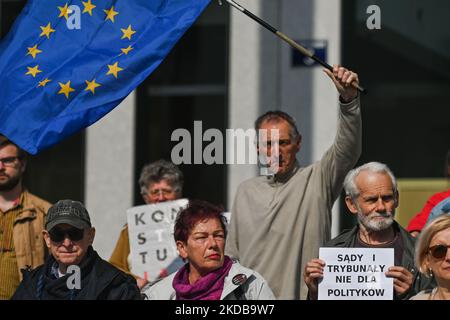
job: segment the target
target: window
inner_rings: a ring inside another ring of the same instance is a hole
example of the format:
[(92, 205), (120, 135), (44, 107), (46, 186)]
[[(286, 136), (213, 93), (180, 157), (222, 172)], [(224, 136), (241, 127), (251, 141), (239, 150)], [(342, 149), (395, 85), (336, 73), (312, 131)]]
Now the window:
[[(180, 142), (171, 141), (172, 132), (180, 127), (189, 131), (194, 139), (194, 121), (202, 121), (203, 132), (210, 128), (217, 128), (224, 133), (227, 125), (227, 83), (228, 61), (227, 51), (228, 33), (228, 11), (212, 2), (193, 26), (189, 29), (162, 63), (139, 87), (137, 91), (136, 136), (136, 169), (135, 180), (137, 181), (142, 167), (147, 163), (163, 158), (170, 161), (172, 148)], [(226, 197), (226, 165), (183, 164), (179, 166), (185, 175), (184, 196), (190, 198), (198, 198), (217, 203), (225, 203)], [(143, 203), (135, 182), (135, 204)], [(191, 148), (192, 162), (194, 156)]]

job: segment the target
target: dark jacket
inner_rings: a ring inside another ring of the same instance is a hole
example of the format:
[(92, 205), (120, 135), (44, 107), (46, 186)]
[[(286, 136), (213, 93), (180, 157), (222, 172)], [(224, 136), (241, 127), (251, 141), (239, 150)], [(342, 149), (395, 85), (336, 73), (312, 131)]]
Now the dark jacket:
[[(397, 233), (398, 231), (402, 239), (404, 248), (401, 265), (412, 273), (414, 277), (412, 288), (406, 293), (401, 296), (394, 295), (394, 300), (404, 299), (408, 299), (419, 292), (426, 289), (432, 288), (436, 285), (434, 280), (423, 276), (417, 269), (414, 262), (415, 246), (415, 239), (402, 227), (394, 220), (393, 225)], [(326, 243), (324, 247), (341, 247), (350, 248), (354, 247), (357, 240), (359, 229), (359, 224), (352, 229), (345, 230), (339, 235)]]
[(69, 289), (66, 282), (74, 283), (67, 279), (73, 275), (66, 275), (60, 278), (54, 275), (57, 269), (56, 261), (51, 254), (46, 260), (45, 264), (33, 270), (23, 270), (23, 279), (12, 298), (14, 300), (99, 300), (136, 300), (141, 299), (141, 295), (134, 278), (122, 272), (104, 260), (89, 246), (86, 256), (80, 264), (81, 276), (81, 284), (80, 289)]

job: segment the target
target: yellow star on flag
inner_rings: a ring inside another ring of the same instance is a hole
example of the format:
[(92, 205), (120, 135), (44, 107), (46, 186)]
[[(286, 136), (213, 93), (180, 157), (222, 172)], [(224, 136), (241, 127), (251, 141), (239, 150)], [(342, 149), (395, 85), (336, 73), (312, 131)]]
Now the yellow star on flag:
[(36, 65), (35, 67), (27, 67), (28, 71), (27, 73), (26, 71), (26, 75), (33, 75), (31, 76), (36, 77), (36, 74), (42, 72), (42, 71), (37, 68), (40, 66)]
[(51, 80), (47, 78), (39, 82), (38, 87), (45, 87), (48, 82), (51, 82)]
[(84, 7), (83, 11), (81, 12), (84, 13), (88, 12), (91, 17), (92, 15), (92, 11), (96, 6), (91, 3), (91, 0), (89, 0), (86, 2), (82, 1), (82, 3)]
[(70, 92), (76, 91), (74, 89), (70, 87), (71, 80), (70, 82), (70, 80), (65, 84), (58, 82), (61, 88), (58, 94), (64, 94), (68, 100)]
[(118, 72), (119, 72), (123, 70), (123, 69), (118, 66), (118, 62), (116, 62), (116, 63), (112, 65), (108, 65), (109, 70), (106, 74), (106, 75), (113, 74), (116, 79), (117, 77)]
[(37, 48), (37, 43), (35, 46), (31, 47), (29, 47), (27, 48), (28, 52), (26, 55), (30, 55), (35, 59), (37, 54), (41, 53), (42, 51)]
[(91, 91), (93, 95), (94, 93), (95, 95), (95, 88), (99, 87), (100, 86), (102, 85), (97, 83), (96, 84), (95, 79), (94, 79), (90, 82), (87, 80), (85, 81), (87, 85), (86, 89), (84, 90), (87, 91)]
[(125, 29), (121, 28), (122, 33), (123, 31), (123, 37), (122, 35), (121, 39), (128, 38), (130, 40), (131, 40), (131, 36), (135, 33), (137, 32), (133, 30), (132, 29), (130, 24), (127, 29)]
[(48, 37), (46, 38), (49, 38), (51, 33), (54, 32), (55, 32), (55, 30), (51, 28), (51, 26), (50, 21), (47, 26), (44, 27), (42, 26), (39, 27), (42, 29), (42, 34), (41, 32), (40, 36), (44, 36), (44, 35)]
[(109, 19), (110, 20), (113, 22), (114, 22), (114, 19), (115, 15), (119, 14), (119, 12), (114, 11), (114, 6), (113, 6), (108, 10), (104, 10), (104, 12), (105, 12), (107, 16), (106, 15), (105, 21)]
[(58, 17), (59, 18), (60, 18), (64, 16), (66, 19), (67, 21), (68, 19), (68, 15), (71, 11), (68, 7), (68, 3), (66, 3), (64, 7), (60, 7), (58, 6), (59, 11), (60, 9), (60, 13)]
[(132, 48), (130, 44), (127, 48), (121, 48), (121, 50), (123, 53), (123, 54), (127, 55), (130, 51), (134, 49), (133, 46)]

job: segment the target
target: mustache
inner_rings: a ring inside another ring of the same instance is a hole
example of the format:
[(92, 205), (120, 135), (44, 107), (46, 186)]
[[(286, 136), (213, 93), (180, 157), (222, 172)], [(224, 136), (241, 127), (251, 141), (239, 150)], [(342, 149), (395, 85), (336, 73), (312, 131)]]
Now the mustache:
[(389, 211), (383, 212), (376, 212), (378, 211), (374, 212), (370, 215), (370, 218), (374, 218), (378, 217), (387, 218), (393, 217), (393, 212), (391, 211), (390, 213)]

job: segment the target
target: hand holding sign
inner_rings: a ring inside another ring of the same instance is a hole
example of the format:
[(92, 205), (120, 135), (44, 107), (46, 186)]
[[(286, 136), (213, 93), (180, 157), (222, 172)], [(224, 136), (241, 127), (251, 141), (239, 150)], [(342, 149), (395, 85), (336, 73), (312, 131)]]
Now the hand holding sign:
[(304, 280), (306, 284), (309, 289), (309, 297), (313, 300), (317, 300), (318, 290), (318, 280), (321, 280), (323, 277), (323, 271), (325, 266), (325, 262), (320, 259), (313, 259), (306, 264), (304, 274)]
[(387, 277), (391, 277), (394, 278), (394, 288), (396, 295), (400, 296), (410, 290), (411, 286), (412, 286), (414, 277), (412, 273), (405, 268), (400, 266), (394, 266), (389, 268), (387, 272), (385, 273)]

